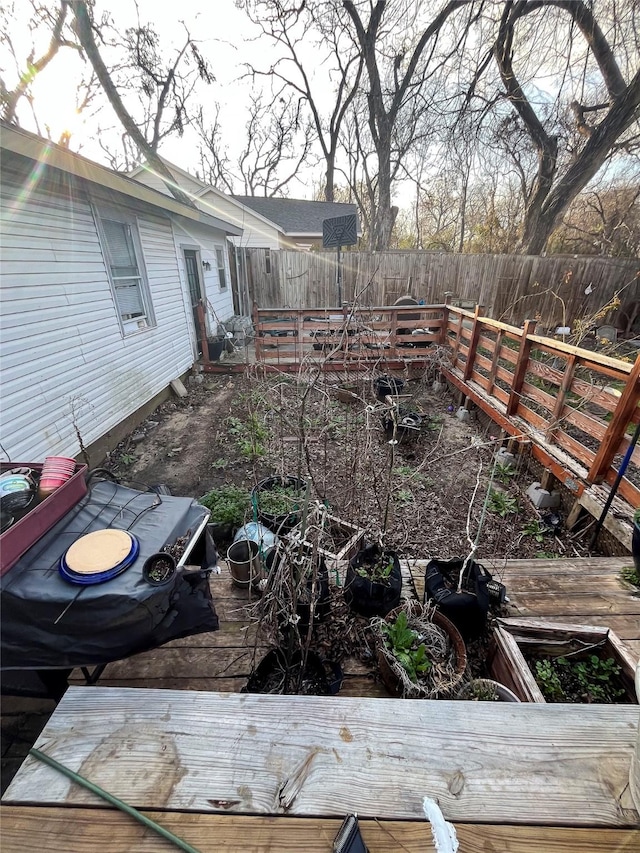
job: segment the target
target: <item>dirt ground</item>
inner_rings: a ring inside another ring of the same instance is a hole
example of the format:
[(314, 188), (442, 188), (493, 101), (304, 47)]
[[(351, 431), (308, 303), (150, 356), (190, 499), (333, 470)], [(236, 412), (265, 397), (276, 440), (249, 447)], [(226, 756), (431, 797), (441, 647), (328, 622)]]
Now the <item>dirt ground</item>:
[(374, 398), (371, 375), (348, 380), (355, 383), (357, 400), (348, 404), (337, 400), (335, 391), (339, 378), (279, 375), (265, 379), (239, 374), (205, 376), (202, 384), (189, 385), (189, 397), (166, 402), (112, 453), (106, 465), (124, 482), (168, 485), (173, 494), (198, 497), (227, 483), (251, 488), (265, 476), (287, 474), (311, 480), (313, 497), (327, 503), (335, 516), (366, 528), (370, 537), (383, 536), (385, 545), (398, 551), (401, 556), (418, 558), (466, 556), (481, 526), (477, 557), (581, 556), (585, 551), (579, 540), (560, 530), (548, 530), (524, 493), (532, 481), (523, 457), (517, 459), (512, 473), (496, 470), (502, 478), (490, 487), (501, 494), (484, 510), (498, 437), (472, 423), (461, 423), (455, 416), (454, 400), (444, 389), (434, 393), (429, 376), (406, 382), (400, 404), (422, 416), (421, 430), (403, 435), (383, 430), (383, 421), (390, 408)]

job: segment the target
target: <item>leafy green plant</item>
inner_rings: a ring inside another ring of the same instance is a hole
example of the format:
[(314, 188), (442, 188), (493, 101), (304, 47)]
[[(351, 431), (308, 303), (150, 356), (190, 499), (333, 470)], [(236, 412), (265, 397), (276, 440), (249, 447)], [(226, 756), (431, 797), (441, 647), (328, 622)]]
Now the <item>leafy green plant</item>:
[(490, 511), (501, 516), (503, 518), (510, 514), (518, 513), (518, 503), (515, 497), (507, 493), (500, 490), (491, 489), (487, 506)]
[(545, 698), (550, 702), (573, 701), (611, 703), (624, 696), (625, 690), (616, 683), (622, 670), (613, 658), (600, 658), (595, 653), (581, 660), (565, 657), (549, 660), (537, 661), (535, 665), (536, 677)]
[(633, 565), (628, 567), (624, 567), (621, 571), (621, 575), (624, 580), (639, 588), (640, 588), (640, 573)]
[(396, 492), (396, 497), (397, 501), (404, 504), (411, 503), (413, 500), (413, 495), (411, 491), (404, 489), (402, 489)]
[(432, 665), (428, 657), (426, 646), (420, 642), (419, 633), (409, 627), (406, 613), (402, 610), (394, 622), (382, 624), (382, 631), (385, 646), (405, 670), (411, 681), (417, 682), (420, 675), (428, 673)]
[(534, 519), (525, 523), (521, 533), (524, 535), (533, 537), (537, 543), (542, 543), (546, 535), (551, 532), (548, 526), (536, 519)]
[(636, 510), (633, 517), (634, 523), (640, 525), (640, 507), (636, 509)]
[(200, 503), (211, 510), (211, 521), (220, 524), (229, 524), (240, 527), (244, 522), (245, 518), (251, 507), (250, 493), (246, 490), (233, 485), (227, 485), (220, 488), (211, 490), (199, 499)]
[(555, 552), (542, 550), (535, 553), (536, 559), (560, 559), (560, 555)]
[(123, 453), (120, 457), (120, 461), (123, 465), (128, 466), (132, 465), (136, 459), (135, 455), (128, 453)]
[(549, 701), (562, 701), (565, 696), (560, 680), (552, 661), (548, 660), (536, 661), (535, 666), (536, 679), (540, 687), (545, 698)]
[(226, 421), (228, 431), (235, 439), (241, 456), (250, 459), (262, 457), (267, 453), (263, 443), (269, 437), (269, 433), (265, 426), (260, 421), (254, 413), (251, 413), (245, 422), (235, 417), (229, 417)]
[(390, 579), (394, 566), (394, 560), (392, 555), (383, 554), (380, 559), (373, 563), (360, 566), (355, 569), (356, 573), (362, 577), (367, 578), (376, 583), (384, 583)]
[(217, 470), (222, 470), (226, 468), (228, 464), (228, 460), (224, 458), (220, 457), (215, 460), (215, 461), (211, 463), (211, 467)]
[(302, 493), (294, 486), (287, 486), (279, 485), (272, 488), (261, 490), (258, 496), (258, 500), (260, 511), (267, 514), (277, 516), (286, 515), (297, 509), (303, 497), (303, 491)]
[(494, 478), (503, 484), (508, 484), (511, 479), (515, 476), (517, 472), (515, 467), (510, 462), (497, 462), (494, 469)]

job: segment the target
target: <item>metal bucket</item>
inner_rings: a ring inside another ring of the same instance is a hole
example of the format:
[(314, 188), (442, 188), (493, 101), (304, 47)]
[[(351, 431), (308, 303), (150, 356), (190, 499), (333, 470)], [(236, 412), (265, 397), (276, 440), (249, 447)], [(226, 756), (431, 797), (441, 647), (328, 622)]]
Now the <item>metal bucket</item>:
[(231, 545), (227, 552), (227, 559), (233, 582), (238, 587), (246, 588), (260, 580), (263, 576), (258, 544), (251, 540), (239, 540)]

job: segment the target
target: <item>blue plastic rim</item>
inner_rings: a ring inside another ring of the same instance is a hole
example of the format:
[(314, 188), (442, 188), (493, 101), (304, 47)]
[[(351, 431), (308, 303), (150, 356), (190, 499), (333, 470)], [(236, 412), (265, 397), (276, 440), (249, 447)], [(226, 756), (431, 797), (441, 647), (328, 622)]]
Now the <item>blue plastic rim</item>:
[(75, 572), (68, 567), (66, 563), (66, 553), (60, 558), (59, 565), (59, 572), (62, 578), (71, 583), (79, 585), (92, 585), (108, 581), (116, 577), (130, 567), (136, 560), (139, 555), (140, 549), (139, 541), (135, 535), (126, 531), (132, 540), (130, 552), (118, 565), (104, 572), (91, 575), (85, 575)]

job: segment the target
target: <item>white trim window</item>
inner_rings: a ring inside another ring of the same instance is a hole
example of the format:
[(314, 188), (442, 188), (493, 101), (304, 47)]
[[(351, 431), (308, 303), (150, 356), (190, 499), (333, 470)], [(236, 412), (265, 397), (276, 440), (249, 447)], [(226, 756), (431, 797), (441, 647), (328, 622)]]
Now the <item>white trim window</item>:
[(220, 290), (223, 291), (227, 290), (227, 275), (224, 254), (224, 250), (216, 247), (215, 251), (218, 271), (219, 285)]
[(105, 257), (119, 318), (125, 335), (154, 325), (150, 296), (137, 224), (134, 216), (114, 210), (103, 209), (98, 213)]

